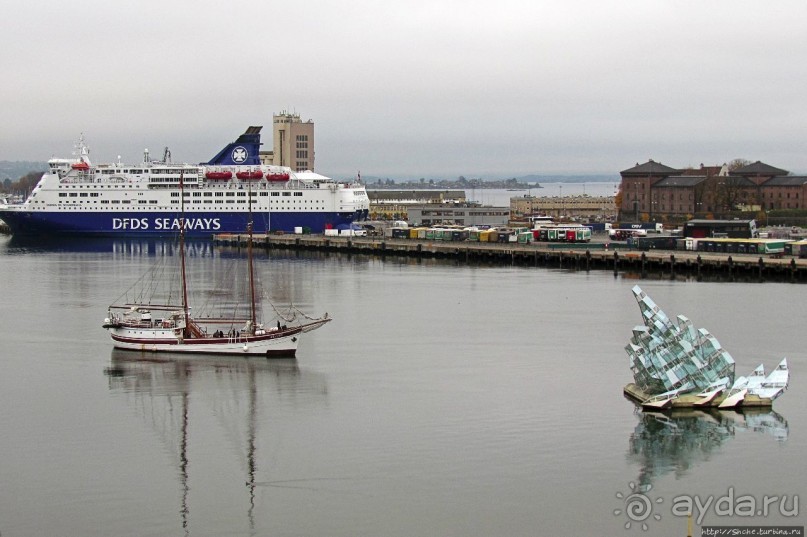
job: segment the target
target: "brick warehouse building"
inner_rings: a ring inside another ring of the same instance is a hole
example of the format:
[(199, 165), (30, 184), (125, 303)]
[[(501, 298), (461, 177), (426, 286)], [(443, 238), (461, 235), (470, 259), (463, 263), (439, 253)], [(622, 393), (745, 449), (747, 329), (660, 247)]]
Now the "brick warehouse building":
[(627, 221), (650, 221), (683, 220), (711, 214), (716, 216), (733, 211), (747, 211), (754, 212), (793, 209), (807, 209), (807, 176), (795, 176), (786, 171), (758, 161), (729, 172), (727, 165), (717, 166), (702, 166), (692, 169), (675, 169), (650, 160), (621, 172), (621, 179), (619, 205), (620, 219)]

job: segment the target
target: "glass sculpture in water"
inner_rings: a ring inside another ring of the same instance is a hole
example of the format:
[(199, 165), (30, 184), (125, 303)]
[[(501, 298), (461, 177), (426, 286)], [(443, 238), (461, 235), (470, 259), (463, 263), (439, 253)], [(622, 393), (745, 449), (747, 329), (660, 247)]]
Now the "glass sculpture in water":
[(789, 374), (786, 359), (767, 378), (761, 365), (748, 377), (735, 378), (735, 361), (729, 353), (723, 349), (717, 339), (705, 329), (696, 329), (688, 318), (680, 314), (674, 323), (640, 287), (634, 286), (632, 290), (640, 309), (644, 324), (634, 328), (630, 342), (625, 348), (629, 358), (635, 386), (643, 396), (645, 406), (656, 406), (662, 408), (688, 394), (698, 396), (685, 402), (692, 406), (704, 405), (726, 407), (744, 404), (763, 406), (782, 394), (787, 387)]

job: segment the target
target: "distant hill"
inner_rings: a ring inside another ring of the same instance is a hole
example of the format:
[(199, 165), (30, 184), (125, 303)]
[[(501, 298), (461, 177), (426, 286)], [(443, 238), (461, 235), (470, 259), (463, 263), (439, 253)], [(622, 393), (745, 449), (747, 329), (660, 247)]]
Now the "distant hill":
[(568, 183), (591, 182), (620, 182), (620, 175), (605, 175), (601, 174), (583, 175), (559, 175), (561, 174), (545, 175), (534, 174), (525, 176), (517, 177), (518, 182), (529, 183), (552, 183), (557, 182)]
[(46, 171), (48, 166), (46, 162), (20, 161), (0, 161), (0, 181), (4, 181), (5, 179), (9, 179), (12, 181), (16, 181), (23, 176), (31, 172), (39, 172)]
[[(520, 176), (480, 177), (471, 175), (454, 177), (436, 176), (425, 176), (424, 185), (444, 185), (458, 182), (462, 180), (473, 182), (491, 183), (516, 182), (520, 184), (533, 184), (550, 183), (613, 182), (620, 182), (620, 175), (593, 174), (589, 175), (583, 174), (566, 175), (562, 174), (532, 174)], [(369, 185), (380, 182), (385, 184), (389, 183), (396, 184), (415, 184), (421, 182), (419, 178), (389, 176), (385, 177), (365, 175), (362, 179), (364, 183)]]
[(458, 189), (475, 188), (498, 189), (514, 189), (537, 188), (544, 184), (553, 183), (590, 183), (594, 182), (615, 183), (620, 181), (619, 176), (599, 175), (534, 175), (516, 177), (512, 176), (504, 178), (479, 177), (475, 178), (461, 176), (450, 179), (425, 178), (419, 179), (404, 179), (382, 178), (371, 176), (366, 176), (362, 178), (365, 184), (371, 189)]

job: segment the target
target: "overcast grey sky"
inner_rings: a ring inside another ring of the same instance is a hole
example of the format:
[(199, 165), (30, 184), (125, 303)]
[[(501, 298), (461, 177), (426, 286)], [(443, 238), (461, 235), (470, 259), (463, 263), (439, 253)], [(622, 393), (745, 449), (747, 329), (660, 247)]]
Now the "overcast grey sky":
[(251, 125), (264, 125), (264, 141), (270, 145), (271, 115), (287, 108), (316, 123), (316, 171), (338, 177), (360, 173), (385, 177), (488, 176), (540, 173), (614, 173), (650, 158), (674, 167), (724, 163), (734, 158), (760, 160), (791, 171), (807, 172), (807, 30), (807, 3), (802, 0), (754, 1), (731, 0), (695, 1), (622, 0), (618, 2), (514, 0), (305, 1), (301, 2), (180, 0), (125, 2), (110, 0), (34, 0), (7, 7), (0, 23), (0, 55), (2, 59), (0, 160), (40, 160), (69, 155), (80, 132), (84, 132), (95, 161), (122, 159), (137, 162), (147, 146), (155, 156), (169, 145), (175, 161), (205, 161)]

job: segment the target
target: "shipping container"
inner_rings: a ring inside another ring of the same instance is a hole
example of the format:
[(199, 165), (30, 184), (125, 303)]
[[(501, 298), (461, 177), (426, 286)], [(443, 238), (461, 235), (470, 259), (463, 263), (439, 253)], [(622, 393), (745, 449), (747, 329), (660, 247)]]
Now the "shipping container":
[(796, 255), (800, 258), (807, 258), (807, 240), (800, 240), (792, 243), (791, 246), (792, 255)]
[(637, 237), (629, 239), (629, 244), (632, 244), (636, 248), (642, 250), (658, 249), (669, 250), (677, 249), (678, 241), (675, 237)]
[(592, 232), (591, 228), (585, 227), (576, 231), (576, 242), (588, 242), (591, 240)]
[(545, 225), (539, 226), (532, 230), (534, 240), (544, 242), (566, 242), (570, 243), (579, 242), (587, 242), (591, 240), (591, 228), (578, 224), (571, 224), (569, 225)]

